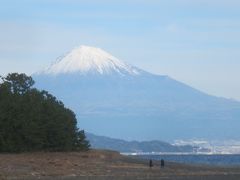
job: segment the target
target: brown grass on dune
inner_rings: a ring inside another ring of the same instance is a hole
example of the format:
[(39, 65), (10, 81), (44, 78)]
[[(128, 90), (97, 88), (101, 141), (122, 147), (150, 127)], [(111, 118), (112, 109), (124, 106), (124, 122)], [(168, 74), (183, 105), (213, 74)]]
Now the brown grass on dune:
[(5, 179), (32, 179), (43, 178), (47, 179), (51, 178), (56, 179), (75, 179), (85, 178), (92, 179), (120, 179), (160, 179), (158, 178), (185, 179), (192, 178), (197, 179), (203, 177), (227, 177), (231, 180), (231, 176), (240, 180), (240, 168), (228, 168), (196, 166), (196, 165), (193, 166), (167, 162), (164, 169), (160, 168), (160, 163), (156, 161), (154, 163), (155, 167), (149, 169), (148, 161), (144, 160), (135, 159), (121, 155), (117, 152), (111, 151), (95, 150), (91, 150), (87, 152), (56, 152), (52, 153), (48, 152), (24, 153), (20, 154), (0, 154), (0, 180)]

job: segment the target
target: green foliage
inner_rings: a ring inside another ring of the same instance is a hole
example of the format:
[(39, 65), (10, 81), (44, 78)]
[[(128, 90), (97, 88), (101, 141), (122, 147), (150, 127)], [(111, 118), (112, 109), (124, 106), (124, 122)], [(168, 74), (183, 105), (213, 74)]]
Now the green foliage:
[(87, 150), (90, 146), (85, 136), (84, 131), (80, 131), (77, 127), (77, 123), (75, 115), (70, 109), (65, 108), (62, 102), (57, 100), (57, 99), (46, 91), (40, 91), (32, 87), (34, 83), (32, 78), (22, 74), (13, 73), (1, 78), (3, 83), (0, 83), (0, 152), (13, 152), (36, 151), (42, 150), (53, 151)]

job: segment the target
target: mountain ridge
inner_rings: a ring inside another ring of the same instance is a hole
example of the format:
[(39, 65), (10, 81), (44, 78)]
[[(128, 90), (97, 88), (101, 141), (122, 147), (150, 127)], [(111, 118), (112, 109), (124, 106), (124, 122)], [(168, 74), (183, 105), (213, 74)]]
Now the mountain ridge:
[(210, 152), (210, 150), (206, 148), (202, 148), (197, 146), (185, 145), (173, 145), (169, 143), (162, 141), (158, 140), (146, 141), (127, 141), (119, 139), (111, 138), (103, 136), (98, 136), (91, 133), (86, 132), (86, 136), (90, 143), (92, 148), (101, 149), (107, 149), (121, 152), (122, 153), (142, 153), (147, 152), (168, 153), (206, 153)]
[(171, 141), (177, 139), (190, 139), (194, 138), (217, 139), (239, 139), (240, 135), (238, 132), (240, 113), (240, 102), (230, 100), (209, 95), (171, 78), (167, 76), (155, 75), (142, 70), (139, 75), (133, 75), (126, 72), (124, 75), (117, 73), (90, 73), (84, 74), (80, 73), (40, 74), (36, 74), (33, 76), (36, 81), (36, 86), (41, 89), (44, 89), (55, 95), (76, 113), (79, 122), (79, 126), (85, 129), (89, 132), (110, 137), (128, 140), (143, 140), (162, 139), (166, 141)]

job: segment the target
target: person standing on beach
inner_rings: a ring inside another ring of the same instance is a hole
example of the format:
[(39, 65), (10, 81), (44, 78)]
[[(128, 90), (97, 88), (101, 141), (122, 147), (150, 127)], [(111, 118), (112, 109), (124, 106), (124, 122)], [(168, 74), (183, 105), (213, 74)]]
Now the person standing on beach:
[(165, 163), (163, 159), (161, 159), (161, 168), (164, 168), (165, 164)]
[(149, 167), (152, 168), (153, 166), (153, 162), (151, 158), (149, 162)]

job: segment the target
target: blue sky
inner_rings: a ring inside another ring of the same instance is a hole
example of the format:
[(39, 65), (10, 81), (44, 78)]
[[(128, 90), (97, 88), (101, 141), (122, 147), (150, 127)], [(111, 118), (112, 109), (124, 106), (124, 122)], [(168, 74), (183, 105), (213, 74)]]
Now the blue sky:
[(137, 0), (46, 0), (10, 0), (1, 2), (0, 11), (0, 74), (4, 75), (7, 73), (16, 71), (30, 74), (47, 66), (59, 56), (75, 47), (83, 44), (102, 48), (119, 58), (141, 68), (157, 74), (165, 74), (210, 94), (240, 100), (240, 10), (240, 0)]

